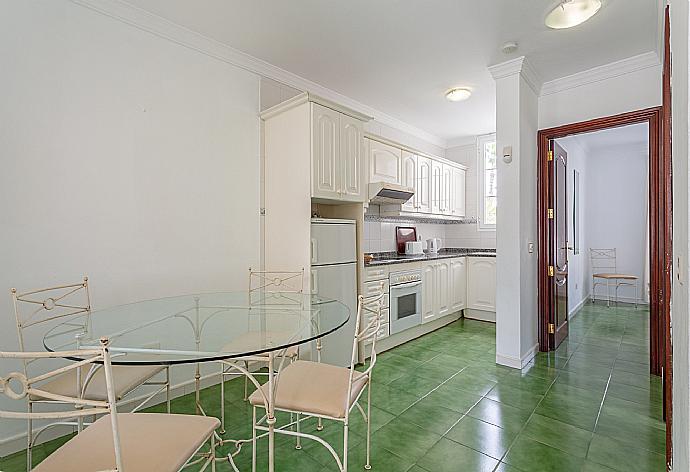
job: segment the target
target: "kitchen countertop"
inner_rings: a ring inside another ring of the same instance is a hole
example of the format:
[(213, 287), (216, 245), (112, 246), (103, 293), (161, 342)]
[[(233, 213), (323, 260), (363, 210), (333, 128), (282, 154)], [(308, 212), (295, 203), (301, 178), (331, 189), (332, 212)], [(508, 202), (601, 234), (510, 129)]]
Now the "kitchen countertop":
[(437, 254), (431, 255), (427, 254), (411, 256), (403, 255), (399, 255), (395, 252), (373, 253), (374, 259), (369, 262), (365, 262), (365, 267), (372, 266), (386, 265), (415, 262), (467, 256), (476, 257), (496, 257), (495, 249), (454, 248), (445, 248), (440, 250)]

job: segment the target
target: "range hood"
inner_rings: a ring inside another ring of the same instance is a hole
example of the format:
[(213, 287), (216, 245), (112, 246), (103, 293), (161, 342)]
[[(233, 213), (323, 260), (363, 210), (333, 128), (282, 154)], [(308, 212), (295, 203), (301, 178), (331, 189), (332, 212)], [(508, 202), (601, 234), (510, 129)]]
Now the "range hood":
[(369, 198), (371, 203), (380, 204), (402, 204), (408, 201), (414, 194), (414, 189), (412, 188), (385, 182), (369, 183)]

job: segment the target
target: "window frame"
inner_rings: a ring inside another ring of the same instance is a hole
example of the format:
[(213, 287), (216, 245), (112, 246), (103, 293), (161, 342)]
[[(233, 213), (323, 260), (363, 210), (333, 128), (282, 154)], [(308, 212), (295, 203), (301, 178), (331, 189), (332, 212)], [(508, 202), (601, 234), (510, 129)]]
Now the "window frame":
[[(477, 166), (478, 192), (477, 231), (496, 231), (496, 224), (488, 224), (484, 222), (485, 206), (485, 199), (486, 197), (484, 188), (485, 178), (485, 163), (484, 148), (487, 143), (496, 142), (496, 134), (495, 133), (479, 136), (477, 139)], [(497, 153), (497, 168), (498, 166), (498, 151)]]

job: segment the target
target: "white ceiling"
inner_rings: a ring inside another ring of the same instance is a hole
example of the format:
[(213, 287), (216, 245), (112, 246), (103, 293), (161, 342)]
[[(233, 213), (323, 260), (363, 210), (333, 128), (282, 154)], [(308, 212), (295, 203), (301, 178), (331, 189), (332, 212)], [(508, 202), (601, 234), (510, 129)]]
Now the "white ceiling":
[[(549, 30), (543, 23), (544, 16), (556, 2), (552, 0), (359, 0), (335, 1), (313, 0), (260, 0), (246, 1), (212, 0), (127, 0), (129, 3), (345, 95), (443, 139), (450, 139), (487, 133), (495, 130), (495, 86), (486, 67), (521, 55), (526, 55), (543, 80), (547, 81), (638, 54), (658, 50), (658, 0), (606, 0), (601, 11), (587, 23), (569, 30)], [(444, 91), (454, 85), (473, 88), (473, 96), (465, 102), (451, 103), (444, 99)], [(510, 40), (519, 42), (518, 52), (507, 56), (500, 51), (500, 45)]]

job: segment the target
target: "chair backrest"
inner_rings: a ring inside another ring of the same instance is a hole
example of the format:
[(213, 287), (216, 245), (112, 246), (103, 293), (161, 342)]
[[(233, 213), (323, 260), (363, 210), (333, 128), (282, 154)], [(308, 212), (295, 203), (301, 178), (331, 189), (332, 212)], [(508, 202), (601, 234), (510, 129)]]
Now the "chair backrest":
[[(364, 343), (371, 341), (370, 361), (368, 368), (361, 373), (370, 376), (376, 361), (376, 344), (381, 322), (381, 312), (384, 293), (365, 303), (362, 295), (358, 295), (357, 316), (355, 324), (355, 334), (353, 344), (350, 367), (348, 394), (347, 398), (351, 398), (351, 391), (353, 383), (356, 362), (357, 362), (360, 343)], [(372, 318), (366, 322), (362, 318), (368, 318)]]
[(592, 274), (599, 273), (617, 273), (616, 252), (616, 248), (590, 248), (590, 261), (592, 272)]
[[(22, 352), (27, 350), (26, 342), (24, 334), (26, 330), (45, 323), (63, 318), (76, 317), (80, 315), (90, 315), (91, 305), (88, 284), (88, 277), (83, 277), (83, 282), (20, 292), (15, 288), (11, 288), (15, 315), (19, 347)], [(88, 316), (80, 324), (73, 327), (75, 332), (87, 329)], [(25, 370), (27, 376), (26, 367), (31, 361), (24, 358)]]
[[(249, 304), (254, 305), (266, 303), (270, 303), (276, 299), (281, 303), (288, 302), (299, 304), (303, 301), (301, 296), (304, 292), (304, 276), (305, 272), (304, 268), (298, 271), (256, 271), (251, 268), (249, 270)], [(288, 294), (294, 294), (298, 296), (291, 298)]]
[[(0, 377), (0, 393), (13, 400), (24, 400), (31, 395), (50, 400), (49, 405), (63, 405), (62, 411), (23, 412), (19, 411), (0, 411), (0, 418), (11, 419), (29, 419), (33, 420), (44, 419), (65, 419), (104, 414), (110, 414), (112, 432), (115, 455), (115, 471), (122, 472), (122, 466), (120, 442), (118, 427), (114, 385), (108, 339), (102, 337), (100, 348), (71, 351), (41, 352), (0, 352), (0, 359), (18, 359), (22, 361), (59, 358), (80, 359), (60, 368), (29, 378), (24, 373), (12, 372), (5, 376)], [(80, 370), (87, 365), (92, 365), (89, 374), (99, 367), (104, 369), (107, 397), (106, 401), (91, 400), (83, 398), (83, 390), (77, 398), (48, 392), (41, 389), (41, 384), (56, 376), (64, 374), (74, 369)], [(64, 405), (80, 406), (82, 408), (65, 410)]]

